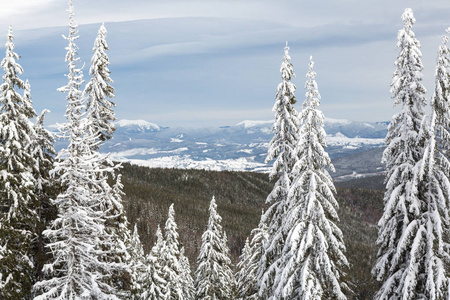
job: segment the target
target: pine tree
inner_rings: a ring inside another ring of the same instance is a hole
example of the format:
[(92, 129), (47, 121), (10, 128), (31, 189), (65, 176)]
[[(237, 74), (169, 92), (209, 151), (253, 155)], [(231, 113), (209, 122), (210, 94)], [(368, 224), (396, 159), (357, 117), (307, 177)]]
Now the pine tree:
[(260, 296), (263, 299), (268, 299), (272, 293), (272, 289), (275, 273), (277, 266), (273, 263), (278, 261), (284, 241), (286, 237), (280, 230), (282, 221), (285, 211), (285, 207), (287, 196), (292, 178), (291, 172), (297, 158), (296, 146), (298, 142), (298, 132), (299, 128), (298, 119), (298, 114), (293, 105), (296, 103), (295, 96), (295, 86), (291, 81), (292, 77), (295, 76), (292, 65), (290, 61), (289, 48), (286, 42), (285, 53), (280, 69), (282, 81), (278, 86), (273, 111), (275, 115), (275, 121), (272, 129), (274, 136), (269, 145), (268, 154), (266, 162), (274, 160), (273, 166), (269, 175), (271, 179), (277, 178), (274, 188), (266, 200), (271, 205), (264, 215), (265, 221), (268, 225), (269, 238), (266, 245), (265, 253), (261, 261), (261, 271), (258, 275), (260, 288)]
[(115, 105), (116, 104), (107, 99), (114, 97), (114, 88), (109, 84), (113, 82), (110, 76), (110, 72), (108, 67), (110, 63), (109, 58), (105, 51), (109, 50), (106, 40), (107, 31), (103, 23), (98, 31), (98, 35), (94, 42), (93, 53), (90, 71), (91, 79), (86, 85), (84, 93), (88, 97), (87, 106), (87, 118), (92, 122), (91, 126), (93, 131), (98, 134), (98, 138), (102, 141), (110, 139), (115, 129), (113, 122), (115, 119), (114, 109)]
[(237, 299), (240, 300), (247, 299), (250, 293), (246, 289), (251, 289), (252, 285), (247, 282), (248, 277), (246, 276), (247, 272), (246, 268), (248, 264), (248, 261), (251, 255), (250, 250), (250, 245), (249, 238), (246, 238), (243, 248), (239, 257), (239, 261), (236, 266), (237, 270), (235, 274), (236, 285)]
[(450, 52), (447, 46), (448, 36), (444, 35), (442, 44), (439, 48), (435, 76), (435, 90), (431, 100), (432, 113), (429, 127), (425, 124), (421, 133), (426, 141), (423, 159), (419, 163), (421, 169), (420, 178), (423, 189), (421, 194), (425, 202), (421, 209), (421, 217), (415, 220), (417, 229), (417, 233), (414, 242), (420, 249), (416, 250), (411, 258), (417, 270), (424, 270), (417, 275), (414, 284), (409, 284), (408, 295), (402, 295), (410, 298), (423, 297), (427, 299), (449, 299), (450, 277), (450, 225), (449, 221), (450, 195), (450, 163), (448, 154), (450, 143), (449, 129), (450, 125), (449, 113), (450, 73)]
[[(33, 175), (33, 169), (37, 161), (32, 154), (35, 136), (34, 126), (30, 119), (36, 116), (29, 94), (29, 84), (22, 81), (19, 77), (24, 71), (17, 61), (19, 57), (14, 51), (12, 27), (9, 27), (5, 56), (1, 63), (1, 67), (4, 71), (0, 88), (0, 155), (2, 159), (0, 163), (0, 293), (0, 299), (30, 299), (30, 291), (35, 279), (35, 262), (34, 251), (37, 232), (38, 215), (37, 211), (38, 205), (35, 189), (37, 182)], [(20, 89), (24, 90), (23, 96), (18, 93)]]
[(175, 213), (173, 203), (169, 208), (168, 218), (165, 225), (165, 237), (163, 246), (160, 254), (163, 267), (164, 280), (167, 282), (168, 299), (172, 300), (185, 299), (185, 283), (183, 279), (183, 269), (180, 260), (180, 248), (178, 238), (177, 225), (175, 221)]
[[(97, 191), (99, 197), (94, 205), (104, 220), (104, 230), (106, 234), (100, 237), (100, 243), (97, 245), (99, 253), (102, 253), (100, 259), (108, 268), (103, 270), (103, 274), (107, 280), (109, 285), (115, 288), (117, 296), (128, 300), (133, 289), (132, 275), (129, 266), (134, 263), (131, 257), (130, 251), (134, 251), (127, 246), (130, 244), (131, 235), (128, 222), (122, 202), (123, 190), (123, 186), (121, 182), (121, 174), (117, 175), (115, 184), (111, 187), (108, 182), (108, 173), (111, 177), (115, 177), (114, 170), (121, 165), (115, 166), (103, 156), (99, 156), (102, 167), (98, 169), (92, 180), (100, 184), (101, 189)], [(94, 150), (93, 154), (99, 155), (98, 150)]]
[[(50, 111), (44, 109), (36, 119), (34, 126), (35, 136), (33, 145), (32, 155), (36, 160), (33, 170), (33, 176), (36, 181), (36, 188), (35, 193), (38, 203), (38, 222), (36, 226), (37, 232), (37, 236), (35, 249), (36, 257), (36, 262), (37, 280), (43, 279), (42, 268), (47, 259), (46, 249), (44, 249), (45, 241), (42, 233), (52, 220), (56, 218), (56, 209), (51, 203), (50, 199), (54, 199), (57, 195), (58, 187), (53, 177), (50, 173), (54, 166), (54, 158), (56, 154), (54, 147), (55, 140), (51, 132), (45, 129), (43, 124), (45, 114)], [(26, 81), (26, 90), (29, 90), (29, 85)]]
[(157, 233), (156, 231), (157, 240), (155, 244), (146, 258), (145, 266), (145, 270), (142, 277), (140, 281), (141, 295), (138, 299), (145, 300), (164, 300), (168, 299), (167, 283), (164, 279), (163, 266), (161, 262), (161, 254), (163, 250), (164, 246), (164, 241), (160, 227), (158, 225)]
[(217, 205), (213, 196), (210, 204), (209, 211), (210, 215), (206, 231), (202, 234), (202, 243), (199, 255), (197, 260), (198, 266), (195, 272), (195, 280), (194, 282), (196, 299), (215, 299), (219, 300), (234, 299), (233, 290), (234, 292), (234, 277), (231, 268), (231, 261), (229, 257), (229, 250), (227, 244), (227, 239), (221, 225), (221, 218), (217, 211)]
[(183, 246), (180, 251), (180, 262), (182, 270), (182, 278), (184, 289), (184, 299), (194, 299), (195, 295), (194, 282), (191, 273), (191, 269), (190, 265), (189, 260), (185, 255), (185, 250)]
[(97, 152), (92, 152), (91, 147), (96, 138), (90, 131), (86, 130), (86, 120), (82, 118), (85, 100), (80, 89), (83, 82), (83, 75), (81, 69), (77, 67), (79, 60), (77, 54), (75, 41), (78, 37), (77, 25), (74, 18), (73, 2), (69, 0), (69, 34), (66, 38), (68, 44), (66, 58), (69, 67), (68, 84), (58, 90), (66, 93), (67, 104), (66, 117), (68, 122), (60, 128), (62, 136), (68, 137), (69, 145), (58, 154), (54, 172), (60, 175), (61, 186), (67, 188), (51, 202), (58, 208), (58, 216), (44, 233), (50, 242), (48, 246), (53, 257), (44, 267), (44, 272), (47, 278), (35, 284), (36, 300), (47, 299), (118, 299), (116, 288), (109, 283), (109, 279), (106, 275), (116, 270), (103, 260), (105, 253), (96, 246), (103, 244), (111, 235), (105, 231), (105, 222), (104, 213), (97, 208), (103, 201), (104, 180), (97, 180), (99, 171), (104, 172), (104, 158)]
[(343, 272), (348, 263), (344, 253), (345, 249), (342, 233), (336, 224), (339, 220), (337, 213), (338, 204), (334, 196), (336, 190), (326, 167), (334, 171), (329, 155), (325, 152), (326, 144), (326, 134), (323, 127), (324, 116), (318, 108), (320, 104), (320, 97), (315, 80), (314, 64), (311, 56), (305, 87), (307, 91), (306, 96), (300, 116), (301, 127), (298, 147), (299, 159), (296, 163), (292, 172), (294, 179), (288, 196), (287, 211), (282, 230), (287, 236), (276, 274), (274, 299), (347, 299), (342, 291), (340, 282)]
[(428, 205), (424, 202), (423, 187), (420, 181), (418, 164), (424, 153), (424, 139), (419, 136), (421, 125), (424, 115), (423, 109), (426, 104), (424, 95), (426, 91), (421, 83), (423, 66), (421, 60), (420, 43), (415, 37), (412, 27), (415, 22), (412, 10), (407, 8), (402, 16), (404, 28), (399, 31), (397, 47), (401, 50), (395, 63), (396, 67), (391, 84), (391, 93), (396, 105), (401, 105), (401, 112), (395, 115), (390, 123), (385, 141), (387, 146), (383, 154), (383, 161), (386, 166), (386, 191), (384, 197), (384, 213), (378, 224), (379, 230), (377, 243), (379, 247), (376, 264), (373, 270), (373, 274), (382, 285), (375, 298), (380, 299), (417, 299), (423, 297), (421, 291), (423, 272), (423, 247), (419, 243), (424, 233), (421, 228), (420, 221), (424, 208)]
[(252, 240), (249, 242), (247, 238), (238, 266), (237, 264), (238, 271), (236, 275), (237, 295), (238, 299), (253, 300), (259, 299), (258, 294), (259, 288), (257, 278), (258, 273), (260, 268), (259, 264), (264, 253), (264, 246), (268, 238), (267, 230), (267, 226), (264, 222), (262, 217), (257, 228), (253, 229), (251, 233)]
[[(104, 168), (99, 169), (92, 180), (101, 183), (101, 189), (97, 192), (102, 196), (97, 206), (98, 210), (104, 213), (106, 234), (102, 239), (99, 250), (105, 253), (101, 260), (110, 266), (112, 272), (105, 271), (105, 276), (109, 277), (109, 284), (116, 287), (117, 292), (124, 298), (129, 298), (132, 289), (131, 275), (128, 270), (128, 266), (131, 262), (126, 243), (130, 238), (129, 226), (122, 203), (123, 187), (120, 181), (120, 174), (115, 185), (111, 187), (108, 182), (108, 177), (116, 178), (116, 171), (120, 168), (120, 164), (114, 164), (105, 157), (99, 157), (103, 162)], [(109, 49), (106, 42), (106, 30), (103, 24), (99, 30), (94, 45), (90, 71), (91, 79), (86, 85), (82, 98), (87, 97), (86, 109), (85, 130), (95, 137), (90, 144), (91, 151), (96, 154), (103, 141), (111, 138), (114, 131), (114, 126), (111, 122), (115, 120), (113, 108), (115, 104), (107, 99), (114, 97), (114, 88), (109, 84), (112, 80), (109, 74), (109, 59), (105, 52)]]
[(131, 261), (130, 270), (131, 281), (133, 284), (132, 291), (131, 295), (132, 299), (140, 299), (140, 297), (143, 292), (144, 288), (142, 285), (142, 281), (141, 279), (144, 274), (146, 268), (144, 252), (142, 244), (138, 233), (137, 224), (135, 224), (134, 227), (131, 238), (130, 238), (128, 247), (130, 256), (130, 263)]

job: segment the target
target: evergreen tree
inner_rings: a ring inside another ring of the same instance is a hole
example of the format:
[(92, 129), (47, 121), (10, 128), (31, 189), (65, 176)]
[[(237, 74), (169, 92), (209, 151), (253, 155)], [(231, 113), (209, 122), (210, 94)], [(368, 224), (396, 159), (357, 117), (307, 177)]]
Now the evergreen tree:
[(239, 257), (239, 261), (236, 266), (237, 270), (235, 274), (236, 286), (237, 298), (238, 300), (247, 299), (249, 293), (247, 291), (247, 287), (251, 287), (251, 284), (247, 284), (246, 268), (248, 260), (251, 255), (250, 250), (250, 245), (249, 238), (246, 238), (243, 248)]
[(102, 202), (103, 198), (104, 180), (97, 180), (99, 171), (104, 172), (104, 157), (97, 152), (92, 152), (91, 147), (96, 138), (90, 131), (86, 130), (86, 121), (82, 118), (85, 100), (82, 96), (80, 88), (83, 82), (83, 75), (81, 69), (77, 67), (79, 59), (77, 54), (75, 41), (78, 37), (77, 25), (74, 18), (73, 2), (69, 0), (69, 34), (67, 38), (68, 44), (66, 58), (69, 67), (68, 84), (59, 90), (66, 93), (67, 105), (66, 113), (67, 123), (59, 128), (63, 136), (68, 137), (69, 145), (58, 154), (54, 172), (60, 175), (61, 186), (67, 188), (51, 202), (58, 208), (58, 217), (51, 223), (50, 228), (44, 231), (44, 235), (51, 241), (48, 245), (53, 258), (44, 267), (45, 279), (35, 284), (36, 300), (47, 299), (119, 299), (115, 294), (119, 294), (115, 287), (110, 285), (109, 278), (104, 274), (109, 274), (116, 269), (103, 260), (105, 253), (96, 246), (104, 245), (104, 241), (112, 236), (105, 231), (105, 222), (104, 213), (97, 208)]
[(131, 292), (132, 299), (140, 299), (140, 297), (143, 292), (144, 288), (142, 285), (142, 276), (146, 276), (144, 274), (146, 268), (144, 252), (142, 244), (138, 233), (137, 224), (135, 224), (134, 227), (131, 238), (130, 238), (128, 247), (130, 256), (130, 271), (131, 281), (133, 285), (132, 288), (132, 294)]
[[(122, 203), (123, 188), (118, 175), (116, 184), (112, 187), (108, 184), (108, 177), (116, 177), (116, 172), (120, 165), (115, 165), (105, 157), (102, 157), (104, 168), (99, 169), (93, 180), (101, 183), (101, 189), (97, 192), (102, 196), (96, 208), (104, 213), (105, 223), (105, 230), (107, 235), (103, 236), (102, 241), (99, 245), (101, 251), (105, 254), (101, 259), (111, 267), (112, 272), (105, 271), (105, 276), (109, 277), (109, 284), (116, 287), (117, 292), (121, 294), (121, 297), (129, 298), (132, 289), (131, 275), (127, 266), (131, 263), (126, 243), (130, 238), (129, 226)], [(114, 131), (114, 126), (111, 122), (115, 120), (113, 107), (116, 105), (107, 99), (114, 97), (114, 89), (109, 85), (112, 81), (108, 67), (109, 59), (105, 52), (109, 49), (106, 42), (106, 30), (103, 24), (99, 30), (94, 45), (90, 71), (91, 79), (87, 84), (82, 96), (87, 98), (86, 109), (85, 130), (95, 137), (90, 144), (91, 151), (98, 152), (99, 148), (104, 140), (110, 139)]]
[[(115, 184), (111, 187), (108, 182), (108, 174), (113, 178), (115, 169), (121, 165), (112, 166), (112, 163), (106, 160), (105, 157), (100, 157), (100, 162), (102, 162), (102, 166), (95, 175), (93, 180), (101, 184), (101, 189), (97, 191), (100, 198), (96, 199), (97, 203), (93, 203), (96, 208), (105, 220), (104, 225), (105, 235), (101, 236), (98, 246), (98, 250), (101, 254), (101, 260), (108, 268), (103, 270), (103, 274), (108, 281), (108, 284), (114, 287), (116, 291), (116, 295), (128, 300), (133, 289), (132, 274), (130, 274), (130, 266), (134, 263), (131, 257), (130, 251), (134, 251), (127, 246), (130, 244), (131, 235), (128, 222), (122, 202), (123, 190), (123, 186), (121, 182), (121, 175), (117, 176)], [(98, 150), (94, 150), (94, 154), (98, 154)]]
[(229, 257), (229, 250), (227, 244), (227, 239), (221, 225), (221, 218), (217, 211), (217, 205), (213, 196), (210, 204), (209, 211), (210, 215), (206, 231), (202, 234), (202, 244), (199, 255), (197, 260), (198, 266), (195, 272), (195, 283), (194, 281), (196, 299), (215, 299), (219, 300), (234, 299), (233, 290), (234, 292), (234, 277), (231, 268), (231, 261)]
[(145, 270), (142, 277), (140, 281), (141, 289), (142, 290), (141, 295), (138, 299), (145, 300), (164, 300), (168, 299), (167, 283), (164, 279), (163, 268), (160, 257), (162, 252), (164, 248), (164, 241), (160, 227), (158, 226), (157, 233), (156, 231), (157, 240), (155, 244), (146, 258), (145, 266)]
[(184, 299), (194, 299), (195, 294), (194, 283), (191, 273), (191, 269), (190, 265), (189, 260), (185, 255), (185, 250), (183, 246), (180, 251), (180, 262), (182, 270), (182, 279), (184, 287)]
[(107, 31), (103, 23), (98, 31), (98, 35), (94, 42), (93, 53), (90, 71), (91, 79), (86, 85), (84, 92), (88, 97), (87, 104), (87, 118), (92, 122), (91, 126), (94, 133), (98, 134), (98, 138), (103, 141), (111, 138), (115, 128), (112, 122), (115, 121), (115, 117), (114, 110), (115, 104), (107, 98), (114, 98), (114, 88), (110, 85), (113, 81), (110, 77), (110, 72), (108, 67), (110, 63), (106, 51), (109, 50), (106, 40)]
[(448, 155), (450, 140), (449, 130), (450, 126), (449, 112), (450, 74), (450, 65), (449, 48), (447, 47), (448, 37), (444, 35), (442, 44), (439, 48), (435, 76), (435, 89), (431, 101), (431, 126), (424, 126), (422, 134), (426, 140), (423, 159), (418, 163), (421, 167), (420, 179), (423, 186), (423, 197), (425, 202), (421, 208), (421, 215), (419, 219), (414, 220), (417, 231), (413, 246), (418, 248), (411, 257), (417, 270), (423, 270), (413, 277), (413, 283), (408, 285), (408, 294), (402, 295), (411, 298), (423, 297), (427, 299), (449, 299), (450, 277), (450, 226), (449, 222), (450, 194), (450, 163)]
[(277, 266), (273, 263), (279, 260), (286, 235), (280, 229), (285, 210), (287, 196), (292, 178), (291, 171), (297, 159), (296, 146), (298, 142), (298, 133), (299, 129), (298, 118), (298, 114), (293, 105), (296, 103), (295, 96), (295, 86), (291, 81), (292, 77), (295, 76), (292, 65), (290, 61), (289, 48), (286, 42), (285, 53), (280, 69), (282, 81), (278, 86), (273, 111), (275, 115), (275, 121), (272, 129), (274, 136), (270, 142), (266, 162), (274, 160), (272, 168), (269, 175), (271, 179), (277, 178), (274, 188), (268, 197), (266, 202), (272, 204), (264, 215), (265, 221), (268, 225), (269, 238), (266, 245), (265, 253), (261, 260), (261, 270), (258, 275), (260, 288), (260, 297), (263, 299), (268, 299), (272, 293), (273, 282)]
[(165, 225), (165, 240), (160, 254), (163, 267), (164, 280), (167, 282), (168, 299), (172, 300), (185, 299), (185, 291), (186, 287), (183, 278), (183, 269), (180, 260), (180, 250), (178, 238), (177, 225), (175, 221), (175, 213), (173, 203), (169, 208), (168, 218)]
[[(52, 134), (43, 127), (44, 117), (48, 110), (43, 110), (39, 116), (37, 116), (34, 126), (35, 135), (32, 155), (36, 160), (33, 170), (33, 176), (36, 181), (36, 186), (35, 193), (38, 203), (38, 222), (36, 226), (37, 232), (36, 247), (35, 245), (37, 281), (43, 279), (42, 268), (48, 258), (44, 247), (45, 243), (44, 238), (42, 233), (52, 220), (56, 218), (56, 209), (51, 203), (50, 199), (54, 199), (57, 195), (58, 187), (53, 177), (50, 173), (54, 166), (54, 158), (56, 154), (54, 147), (55, 140)], [(29, 92), (29, 85), (27, 81), (26, 88)]]
[(336, 190), (326, 167), (334, 171), (329, 155), (324, 151), (326, 134), (323, 127), (324, 116), (318, 108), (320, 104), (320, 97), (315, 80), (314, 64), (311, 56), (305, 87), (307, 91), (306, 96), (300, 116), (301, 127), (298, 147), (299, 159), (295, 165), (292, 173), (294, 178), (288, 197), (287, 211), (282, 230), (287, 235), (275, 281), (275, 288), (274, 299), (347, 299), (342, 291), (340, 282), (343, 272), (348, 263), (344, 253), (345, 249), (342, 233), (336, 224), (339, 220), (337, 213), (338, 204), (334, 196)]
[(423, 187), (419, 179), (418, 164), (424, 153), (424, 140), (419, 135), (424, 114), (423, 109), (426, 104), (424, 95), (426, 91), (421, 83), (423, 66), (421, 60), (420, 43), (415, 37), (412, 27), (415, 22), (412, 10), (407, 8), (402, 16), (404, 28), (399, 31), (397, 47), (401, 50), (395, 63), (396, 67), (391, 84), (391, 92), (396, 104), (402, 106), (401, 111), (394, 116), (388, 128), (388, 132), (385, 140), (387, 146), (383, 154), (383, 161), (386, 166), (386, 190), (384, 198), (384, 213), (378, 224), (379, 230), (377, 243), (379, 247), (377, 261), (372, 273), (382, 285), (375, 298), (380, 299), (417, 299), (424, 296), (420, 292), (424, 275), (422, 251), (423, 247), (418, 243), (424, 233), (419, 224), (424, 209), (428, 205), (424, 202)]
[[(37, 182), (33, 175), (33, 169), (37, 162), (32, 154), (36, 136), (33, 124), (29, 119), (36, 116), (29, 94), (29, 84), (22, 81), (19, 77), (24, 71), (17, 61), (19, 57), (14, 51), (12, 27), (9, 27), (5, 56), (1, 63), (1, 67), (4, 71), (0, 88), (0, 154), (2, 158), (0, 162), (0, 293), (0, 299), (27, 299), (31, 297), (30, 291), (35, 279), (35, 260), (34, 253), (37, 234), (38, 212), (37, 214), (38, 204), (35, 189)], [(20, 95), (19, 89), (24, 90), (24, 96)]]
[(250, 244), (247, 238), (238, 266), (237, 264), (238, 271), (236, 275), (237, 293), (238, 299), (253, 300), (259, 299), (258, 294), (259, 287), (258, 285), (257, 276), (259, 269), (259, 263), (264, 253), (264, 246), (268, 238), (267, 231), (267, 225), (265, 224), (263, 219), (261, 219), (258, 227), (252, 230), (251, 234), (252, 238)]

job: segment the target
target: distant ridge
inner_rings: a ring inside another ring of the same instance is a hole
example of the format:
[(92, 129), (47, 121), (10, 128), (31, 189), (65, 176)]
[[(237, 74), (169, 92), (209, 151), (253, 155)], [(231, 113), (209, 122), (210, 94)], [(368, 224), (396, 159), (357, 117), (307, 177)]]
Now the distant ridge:
[[(164, 127), (145, 120), (135, 120), (123, 119), (116, 122), (116, 130), (112, 138), (103, 145), (101, 151), (109, 153), (111, 158), (115, 160), (128, 162), (138, 165), (152, 167), (187, 169), (193, 169), (268, 172), (271, 162), (266, 163), (267, 149), (273, 134), (271, 130), (274, 121), (268, 120), (246, 120), (230, 126), (209, 126), (196, 128)], [(332, 159), (337, 161), (338, 170), (331, 175), (337, 178), (357, 178), (362, 176), (378, 174), (381, 170), (378, 157), (381, 150), (362, 155), (366, 151), (383, 147), (387, 128), (387, 122), (358, 122), (342, 119), (334, 119), (326, 118), (324, 123), (327, 134), (327, 151)], [(58, 141), (57, 149), (64, 147), (64, 141)], [(363, 159), (368, 163), (360, 164)], [(56, 127), (49, 126), (52, 131)]]
[(116, 122), (115, 123), (116, 127), (127, 127), (138, 128), (142, 130), (158, 131), (161, 130), (161, 127), (153, 123), (148, 122), (144, 120), (133, 120), (123, 119)]

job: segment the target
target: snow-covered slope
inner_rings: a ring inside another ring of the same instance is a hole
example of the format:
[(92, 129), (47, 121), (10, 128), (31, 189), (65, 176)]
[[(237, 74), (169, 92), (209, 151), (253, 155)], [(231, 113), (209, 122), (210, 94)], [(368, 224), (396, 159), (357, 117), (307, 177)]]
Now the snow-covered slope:
[[(268, 145), (272, 137), (271, 127), (274, 121), (244, 121), (232, 126), (195, 128), (195, 129), (161, 127), (155, 124), (142, 120), (121, 120), (116, 123), (116, 129), (112, 140), (106, 142), (101, 151), (110, 153), (112, 159), (153, 167), (182, 168), (197, 168), (213, 170), (232, 170), (267, 171), (269, 167), (265, 162)], [(328, 134), (327, 142), (328, 146), (327, 150), (332, 158), (344, 157), (350, 154), (384, 146), (383, 139), (386, 133), (386, 123), (356, 122), (347, 120), (325, 119), (325, 129)], [(59, 148), (63, 147), (63, 143), (59, 143)]]
[(144, 120), (131, 120), (124, 119), (117, 121), (115, 124), (117, 128), (122, 128), (126, 131), (136, 131), (140, 132), (151, 131), (157, 131), (161, 130), (161, 127), (155, 124), (148, 122)]

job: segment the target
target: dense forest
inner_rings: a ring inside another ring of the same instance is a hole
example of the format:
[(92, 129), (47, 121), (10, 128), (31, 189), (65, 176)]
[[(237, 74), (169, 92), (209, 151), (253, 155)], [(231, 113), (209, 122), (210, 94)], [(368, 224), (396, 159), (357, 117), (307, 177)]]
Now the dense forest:
[[(269, 181), (268, 175), (263, 173), (169, 169), (154, 169), (124, 163), (121, 171), (125, 194), (124, 205), (130, 224), (137, 223), (142, 242), (147, 253), (156, 241), (155, 234), (158, 224), (163, 225), (166, 219), (169, 206), (174, 203), (177, 223), (179, 227), (180, 239), (186, 250), (186, 255), (190, 260), (192, 269), (196, 269), (196, 262), (201, 242), (201, 236), (206, 227), (208, 219), (208, 206), (212, 196), (216, 198), (218, 206), (218, 212), (223, 218), (222, 223), (229, 239), (229, 246), (233, 262), (237, 263), (245, 241), (253, 228), (257, 227), (262, 210), (266, 208), (265, 200), (273, 187), (273, 182)], [(375, 262), (377, 248), (375, 243), (377, 236), (376, 225), (382, 214), (382, 205), (383, 191), (369, 188), (362, 188), (366, 184), (380, 185), (381, 177), (371, 177), (337, 183), (337, 199), (339, 203), (340, 228), (343, 232), (350, 266), (348, 273), (348, 278), (358, 299), (371, 299), (377, 290), (378, 285), (371, 275), (371, 267)]]

